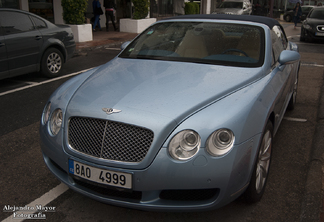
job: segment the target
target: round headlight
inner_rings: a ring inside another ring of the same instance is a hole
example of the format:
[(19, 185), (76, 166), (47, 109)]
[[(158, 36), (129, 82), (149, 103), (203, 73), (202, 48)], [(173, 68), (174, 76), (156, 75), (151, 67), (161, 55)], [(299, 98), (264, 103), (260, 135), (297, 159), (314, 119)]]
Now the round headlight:
[(230, 151), (234, 144), (235, 137), (232, 131), (228, 129), (221, 129), (212, 133), (209, 137), (206, 145), (207, 151), (210, 155), (215, 156), (220, 156), (224, 155)]
[(49, 117), (51, 109), (51, 102), (48, 102), (44, 108), (42, 115), (42, 124), (45, 125), (49, 119)]
[(192, 158), (198, 151), (200, 147), (201, 141), (199, 134), (192, 130), (184, 130), (175, 135), (172, 139), (169, 145), (168, 149), (170, 154), (174, 159), (179, 160), (186, 160)]
[(198, 141), (199, 143), (199, 135), (196, 133), (192, 131), (186, 131), (182, 133), (182, 140), (180, 142), (180, 146), (183, 150), (188, 151), (188, 152), (194, 150), (197, 146)]
[(59, 130), (61, 129), (63, 118), (63, 114), (61, 109), (56, 109), (53, 113), (50, 120), (50, 130), (51, 132), (54, 136), (58, 134)]

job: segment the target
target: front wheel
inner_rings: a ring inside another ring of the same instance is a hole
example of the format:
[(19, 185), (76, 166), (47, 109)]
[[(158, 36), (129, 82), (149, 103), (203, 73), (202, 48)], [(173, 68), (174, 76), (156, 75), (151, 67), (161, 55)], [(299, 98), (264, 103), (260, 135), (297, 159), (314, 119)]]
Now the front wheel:
[(291, 22), (292, 19), (290, 15), (287, 15), (285, 18), (286, 22)]
[[(288, 105), (287, 109), (290, 110), (294, 110), (296, 102), (297, 95), (298, 83), (298, 74), (297, 72), (297, 77), (295, 81), (293, 91), (289, 102)], [(299, 71), (299, 66), (298, 68), (298, 73)]]
[(41, 61), (41, 73), (45, 76), (51, 78), (56, 77), (60, 75), (62, 71), (64, 58), (63, 57), (62, 53), (57, 49), (53, 48), (50, 48), (46, 50)]
[(305, 40), (305, 32), (303, 28), (301, 28), (300, 41), (304, 42)]
[(250, 203), (254, 203), (260, 201), (264, 192), (269, 172), (270, 165), (271, 159), (272, 148), (273, 132), (273, 125), (269, 120), (263, 133), (261, 142), (256, 159), (256, 162), (253, 171), (249, 186), (248, 187), (244, 194), (246, 201)]

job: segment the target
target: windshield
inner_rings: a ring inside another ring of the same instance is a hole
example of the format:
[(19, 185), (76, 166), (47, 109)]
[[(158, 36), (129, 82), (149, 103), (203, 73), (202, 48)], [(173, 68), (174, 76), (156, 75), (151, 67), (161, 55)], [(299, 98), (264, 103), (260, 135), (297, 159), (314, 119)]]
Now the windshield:
[(313, 10), (309, 16), (309, 18), (320, 19), (324, 19), (324, 8), (320, 8), (322, 9), (317, 9)]
[(243, 2), (224, 2), (218, 7), (221, 8), (235, 8), (242, 9), (243, 5)]
[(264, 51), (264, 33), (262, 28), (250, 25), (226, 24), (206, 22), (164, 22), (155, 25), (145, 31), (129, 45), (119, 56), (123, 58), (144, 59), (152, 59), (203, 63), (238, 66), (245, 67), (254, 67), (263, 65)]
[(303, 13), (304, 12), (305, 13), (310, 11), (313, 7), (302, 7), (304, 6), (301, 7)]

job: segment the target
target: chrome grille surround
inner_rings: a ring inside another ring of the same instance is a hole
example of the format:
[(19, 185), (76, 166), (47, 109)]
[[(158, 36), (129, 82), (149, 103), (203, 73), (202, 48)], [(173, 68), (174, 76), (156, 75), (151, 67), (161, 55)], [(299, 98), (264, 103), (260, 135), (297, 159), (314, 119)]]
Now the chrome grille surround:
[(317, 31), (322, 32), (324, 31), (324, 25), (319, 25), (315, 28), (317, 28)]
[(78, 117), (70, 117), (68, 125), (68, 143), (70, 148), (87, 155), (108, 160), (127, 162), (141, 162), (146, 155), (153, 141), (154, 134), (151, 130), (144, 128), (132, 125), (106, 120), (92, 118)]

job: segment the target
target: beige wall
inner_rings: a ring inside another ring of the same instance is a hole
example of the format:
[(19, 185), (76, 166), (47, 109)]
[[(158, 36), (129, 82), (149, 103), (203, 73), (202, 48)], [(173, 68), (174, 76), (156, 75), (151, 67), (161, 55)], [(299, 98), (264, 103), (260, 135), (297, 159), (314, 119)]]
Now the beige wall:
[(63, 19), (63, 10), (61, 5), (61, 1), (56, 0), (54, 1), (53, 2), (54, 18), (54, 23), (57, 24), (65, 24), (64, 20)]
[(29, 9), (28, 0), (21, 0), (19, 1), (20, 7), (20, 9), (27, 11), (29, 11)]

